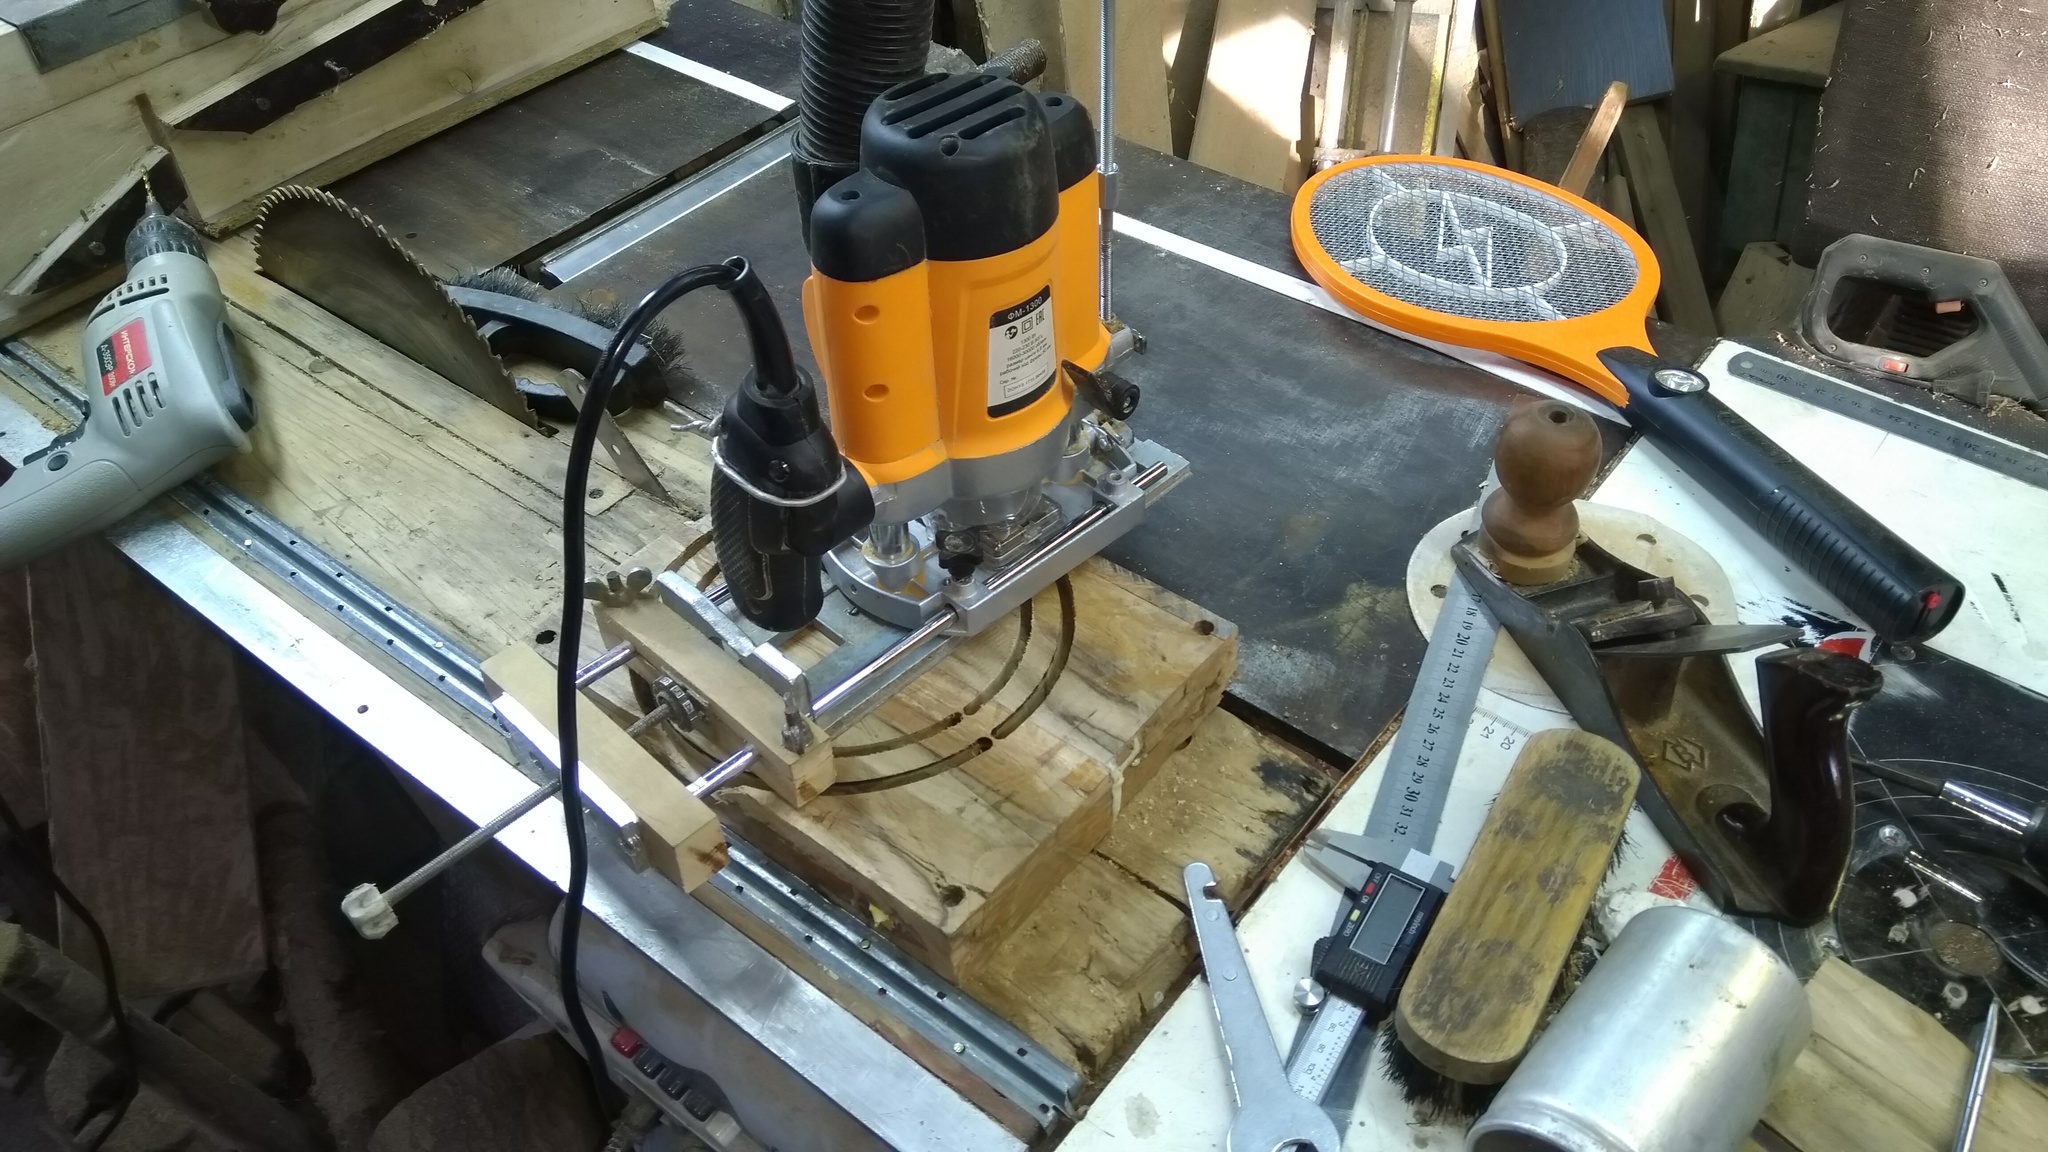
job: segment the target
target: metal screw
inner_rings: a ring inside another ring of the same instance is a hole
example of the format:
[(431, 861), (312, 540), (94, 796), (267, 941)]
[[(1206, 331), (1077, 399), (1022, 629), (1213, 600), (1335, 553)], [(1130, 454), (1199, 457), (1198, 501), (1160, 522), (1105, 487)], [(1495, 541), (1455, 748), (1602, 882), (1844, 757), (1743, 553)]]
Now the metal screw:
[(653, 686), (653, 695), (667, 710), (667, 718), (683, 731), (693, 731), (705, 722), (709, 714), (705, 705), (683, 685), (665, 675), (657, 679)]
[(952, 1046), (952, 1051), (956, 1054), (964, 1054), (966, 1051), (966, 1045), (962, 1042), (956, 1042)]
[(627, 729), (627, 736), (637, 737), (659, 722), (669, 718), (672, 710), (668, 702), (664, 701), (633, 722)]
[(784, 722), (781, 735), (783, 744), (791, 752), (801, 754), (807, 750), (810, 740), (810, 735), (801, 715), (792, 708), (786, 708)]
[(1314, 979), (1304, 977), (1295, 984), (1292, 994), (1293, 1003), (1304, 1016), (1317, 1012), (1327, 998), (1326, 990)]
[(1706, 378), (1698, 373), (1690, 370), (1677, 368), (1663, 368), (1653, 373), (1652, 378), (1659, 386), (1670, 392), (1684, 394), (1695, 393), (1705, 391), (1708, 385)]
[(1908, 845), (1908, 839), (1904, 831), (1896, 825), (1887, 824), (1881, 827), (1877, 834), (1879, 839), (1884, 845), (1894, 848), (1902, 848)]

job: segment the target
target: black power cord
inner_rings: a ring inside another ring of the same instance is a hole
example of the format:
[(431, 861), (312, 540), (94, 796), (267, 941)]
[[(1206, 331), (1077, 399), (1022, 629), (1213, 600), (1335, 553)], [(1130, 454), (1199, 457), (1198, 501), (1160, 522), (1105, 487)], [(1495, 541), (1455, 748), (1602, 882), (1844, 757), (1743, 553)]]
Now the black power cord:
[(684, 295), (710, 286), (729, 287), (753, 275), (746, 261), (736, 258), (722, 264), (697, 266), (674, 275), (651, 291), (627, 314), (589, 380), (570, 444), (563, 498), (563, 603), (558, 635), (557, 700), (559, 767), (569, 866), (559, 945), (558, 987), (569, 1023), (586, 1058), (596, 1110), (608, 1123), (614, 1093), (599, 1044), (584, 1008), (577, 980), (578, 943), (590, 862), (581, 804), (578, 753), (576, 670), (583, 623), (586, 527), (584, 494), (601, 418), (606, 411), (609, 394), (621, 376), (627, 352), (656, 317)]
[(90, 934), (101, 971), (107, 1012), (114, 1031), (121, 1077), (118, 1098), (103, 1111), (91, 1113), (80, 1123), (79, 1132), (94, 1116), (108, 1116), (106, 1123), (84, 1148), (84, 1152), (97, 1152), (123, 1120), (140, 1084), (130, 1026), (120, 996), (110, 945), (101, 925), (56, 873), (53, 862), (38, 853), (12, 808), (0, 797), (0, 822), (23, 857), (31, 861), (58, 899), (78, 918)]

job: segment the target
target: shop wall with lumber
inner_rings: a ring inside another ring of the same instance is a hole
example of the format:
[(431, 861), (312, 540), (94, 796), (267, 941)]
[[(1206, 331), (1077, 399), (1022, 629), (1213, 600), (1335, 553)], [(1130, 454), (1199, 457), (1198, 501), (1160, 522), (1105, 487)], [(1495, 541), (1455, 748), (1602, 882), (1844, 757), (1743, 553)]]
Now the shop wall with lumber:
[[(1777, 157), (1760, 173), (1753, 153), (1774, 143), (1779, 153), (1811, 145), (1812, 111), (1833, 45), (1831, 17), (1801, 22), (1827, 5), (1814, 0), (1412, 0), (1398, 52), (1390, 44), (1401, 25), (1394, 0), (1122, 0), (1116, 6), (1114, 119), (1117, 136), (1277, 190), (1291, 191), (1319, 166), (1382, 151), (1458, 156), (1514, 169), (1567, 187), (1606, 208), (1646, 237), (1663, 267), (1662, 320), (1706, 335), (1717, 331), (1713, 301), (1748, 241), (1769, 239), (1800, 211), (1807, 156)], [(942, 6), (961, 45), (991, 52), (1029, 36), (1045, 42), (1053, 59), (1043, 83), (1075, 93), (1092, 111), (1099, 109), (1100, 6), (1095, 0), (970, 0)], [(1768, 85), (1812, 85), (1813, 96), (1796, 102), (1789, 86), (1750, 96), (1742, 119), (1737, 94), (1759, 74)], [(1787, 51), (1808, 61), (1820, 83), (1785, 73)], [(1759, 121), (1774, 98), (1787, 106), (1785, 123)], [(1615, 82), (1627, 85), (1617, 101), (1602, 102)], [(1788, 33), (1742, 51), (1749, 41), (1782, 30)]]

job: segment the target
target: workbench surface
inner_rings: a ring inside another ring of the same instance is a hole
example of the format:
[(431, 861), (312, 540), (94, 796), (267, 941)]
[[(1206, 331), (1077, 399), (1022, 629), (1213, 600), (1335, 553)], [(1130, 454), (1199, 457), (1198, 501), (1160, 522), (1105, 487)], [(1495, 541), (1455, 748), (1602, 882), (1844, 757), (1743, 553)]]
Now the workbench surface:
[[(1225, 888), (1240, 906), (1273, 876), (1305, 828), (1358, 779), (1404, 703), (1425, 643), (1411, 619), (1405, 584), (1411, 550), (1429, 528), (1472, 503), (1502, 420), (1522, 390), (1503, 376), (1307, 303), (1286, 236), (1286, 198), (1160, 154), (1125, 146), (1116, 311), (1149, 341), (1126, 372), (1145, 392), (1133, 427), (1189, 459), (1193, 472), (1109, 558), (1238, 626), (1241, 664), (1227, 706), (1021, 932), (1007, 972), (975, 992), (1099, 1087), (1169, 1004), (1192, 959), (1175, 893), (1178, 867), (1193, 855), (1234, 854)], [(227, 465), (225, 480), (479, 654), (549, 636), (557, 588), (560, 448), (456, 397), (423, 395), (403, 369), (358, 348), (347, 360), (301, 342), (320, 326), (262, 287), (241, 237), (217, 250), (214, 260), (285, 393), (263, 411), (258, 454)], [(653, 201), (678, 182), (775, 140), (795, 89), (795, 28), (719, 0), (679, 0), (669, 29), (342, 181), (334, 188), (443, 274), (508, 263), (537, 273), (600, 236), (592, 222)], [(773, 164), (553, 290), (600, 303), (626, 304), (677, 268), (738, 254), (754, 262), (794, 333), (802, 332), (797, 287), (807, 270), (786, 166)], [(708, 414), (744, 368), (744, 346), (725, 301), (692, 299), (671, 313), (701, 387), (692, 406)], [(593, 563), (623, 561), (677, 515), (605, 472), (591, 504)], [(689, 515), (704, 508), (702, 440), (644, 412), (626, 424)], [(513, 827), (505, 841), (554, 876), (552, 808)], [(2044, 662), (2024, 639), (2000, 648), (1988, 623), (1958, 653), (2038, 688), (1997, 662), (2015, 653)], [(212, 546), (316, 621), (325, 618), (287, 583), (242, 563), (232, 543), (200, 529)], [(28, 338), (52, 359), (76, 361), (76, 318)], [(473, 737), (496, 736), (416, 682), (408, 688)], [(679, 71), (676, 57), (715, 67), (744, 83), (718, 85)], [(387, 658), (330, 620), (319, 627), (368, 660)], [(1601, 421), (1609, 467), (1628, 445), (1622, 425)], [(638, 881), (611, 874), (624, 905), (655, 898)], [(494, 801), (482, 794), (456, 806), (476, 819)], [(1134, 1120), (1111, 1135), (1143, 1140), (1146, 1126)], [(1861, 1107), (1864, 1095), (1842, 1092), (1839, 1108)]]

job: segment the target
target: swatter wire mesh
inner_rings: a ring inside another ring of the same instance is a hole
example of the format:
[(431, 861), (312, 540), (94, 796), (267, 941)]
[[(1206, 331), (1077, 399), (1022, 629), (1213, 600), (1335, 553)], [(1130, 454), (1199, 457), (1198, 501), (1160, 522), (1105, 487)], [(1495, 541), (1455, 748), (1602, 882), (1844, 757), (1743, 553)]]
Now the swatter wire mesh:
[(1453, 166), (1423, 162), (1365, 164), (1333, 175), (1313, 193), (1308, 213), (1315, 240), (1337, 265), (1375, 292), (1435, 312), (1477, 320), (1515, 322), (1555, 321), (1595, 314), (1620, 303), (1635, 285), (1639, 272), (1634, 252), (1608, 225), (1567, 203), (1512, 181)]

